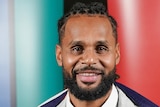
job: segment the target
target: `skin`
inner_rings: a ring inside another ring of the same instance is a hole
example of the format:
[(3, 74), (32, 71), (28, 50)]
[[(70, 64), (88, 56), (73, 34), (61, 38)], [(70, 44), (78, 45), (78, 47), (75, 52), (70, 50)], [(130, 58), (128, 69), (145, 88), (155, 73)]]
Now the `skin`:
[[(95, 67), (99, 69), (103, 69), (107, 75), (119, 62), (120, 60), (120, 50), (118, 42), (117, 44), (116, 42), (112, 32), (112, 28), (110, 23), (106, 16), (101, 16), (97, 15), (91, 16), (83, 15), (79, 15), (77, 16), (71, 16), (66, 23), (65, 31), (63, 36), (61, 45), (57, 45), (56, 48), (56, 56), (59, 66), (63, 66), (65, 70), (64, 72), (68, 72), (72, 77), (71, 71), (72, 73), (72, 70), (77, 70), (87, 66), (91, 66)], [(102, 78), (102, 75), (98, 74), (99, 71), (86, 70), (81, 73), (76, 74), (76, 80), (78, 84), (78, 86), (84, 89), (88, 90), (96, 87), (100, 82)], [(70, 99), (73, 105), (77, 107), (79, 106), (82, 107), (95, 107), (100, 106), (106, 101), (110, 94), (112, 89), (110, 89), (110, 91), (104, 96), (94, 101), (83, 101), (78, 99), (73, 95), (71, 93), (69, 94), (71, 99)]]

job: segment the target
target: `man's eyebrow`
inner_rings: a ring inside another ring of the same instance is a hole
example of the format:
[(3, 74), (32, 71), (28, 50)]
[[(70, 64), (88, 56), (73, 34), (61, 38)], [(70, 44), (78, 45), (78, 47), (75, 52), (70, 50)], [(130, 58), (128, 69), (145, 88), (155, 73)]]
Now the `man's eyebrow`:
[(108, 45), (109, 44), (108, 41), (99, 41), (95, 44), (100, 45)]
[[(79, 45), (83, 45), (85, 44), (81, 41), (71, 41), (69, 44), (69, 46)], [(108, 45), (109, 44), (108, 41), (98, 41), (94, 44), (97, 45)]]
[(81, 41), (72, 41), (68, 44), (73, 46), (76, 45), (82, 45), (84, 43)]

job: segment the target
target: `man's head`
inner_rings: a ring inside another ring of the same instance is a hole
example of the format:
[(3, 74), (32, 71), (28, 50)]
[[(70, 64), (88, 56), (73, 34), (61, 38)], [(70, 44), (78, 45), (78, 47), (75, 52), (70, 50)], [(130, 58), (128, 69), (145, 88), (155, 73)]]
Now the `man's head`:
[(113, 35), (115, 38), (116, 42), (118, 41), (117, 28), (117, 23), (113, 17), (108, 14), (106, 8), (102, 3), (94, 2), (93, 3), (86, 5), (82, 3), (76, 3), (69, 12), (64, 15), (58, 22), (58, 27), (59, 39), (59, 43), (61, 43), (62, 38), (64, 34), (65, 28), (66, 23), (70, 17), (77, 15), (77, 16), (80, 15), (85, 15), (92, 16), (97, 15), (102, 16), (106, 16), (110, 22), (112, 27)]
[(59, 40), (60, 44), (56, 46), (56, 56), (58, 64), (63, 67), (64, 76), (65, 84), (71, 93), (77, 98), (81, 100), (86, 100), (88, 101), (95, 100), (104, 96), (108, 93), (111, 87), (114, 82), (118, 77), (115, 70), (116, 66), (119, 62), (120, 58), (119, 45), (117, 41), (117, 26), (116, 22), (112, 17), (107, 14), (105, 7), (101, 4), (97, 3), (93, 3), (89, 5), (78, 3), (72, 8), (70, 12), (59, 20), (58, 30), (59, 32)]

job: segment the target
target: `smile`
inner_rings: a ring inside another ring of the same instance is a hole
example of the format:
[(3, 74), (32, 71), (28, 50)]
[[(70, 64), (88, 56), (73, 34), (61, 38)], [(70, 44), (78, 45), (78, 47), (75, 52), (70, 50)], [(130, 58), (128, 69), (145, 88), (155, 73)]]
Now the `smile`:
[(77, 73), (76, 78), (82, 82), (85, 83), (94, 83), (101, 78), (101, 74), (100, 76), (101, 73), (93, 72), (80, 72), (82, 73)]
[(100, 75), (100, 73), (87, 73), (83, 72), (85, 73), (79, 73), (80, 76), (93, 76)]

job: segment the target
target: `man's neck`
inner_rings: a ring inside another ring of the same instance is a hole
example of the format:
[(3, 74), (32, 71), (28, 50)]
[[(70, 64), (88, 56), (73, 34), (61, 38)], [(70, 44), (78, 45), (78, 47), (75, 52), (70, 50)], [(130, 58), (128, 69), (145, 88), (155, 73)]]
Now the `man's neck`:
[(69, 93), (70, 98), (70, 102), (76, 107), (99, 107), (103, 105), (105, 101), (109, 98), (110, 94), (111, 94), (112, 88), (111, 88), (106, 95), (98, 99), (91, 101), (83, 101), (76, 98), (73, 94)]

